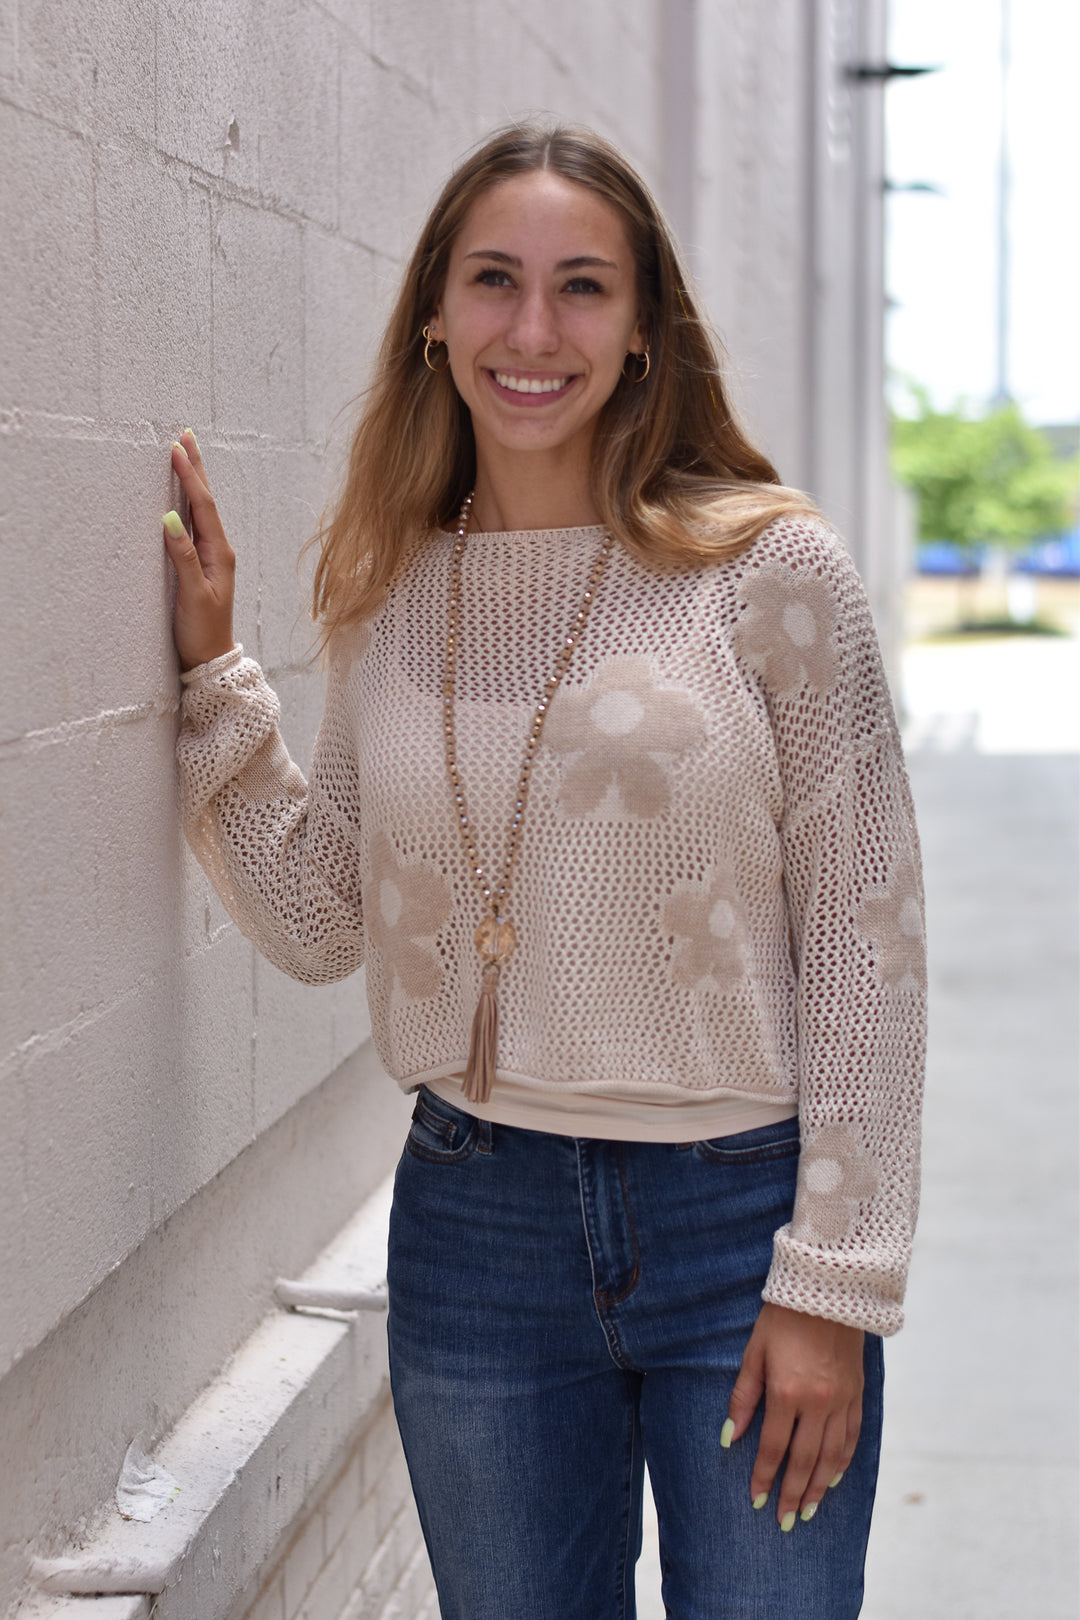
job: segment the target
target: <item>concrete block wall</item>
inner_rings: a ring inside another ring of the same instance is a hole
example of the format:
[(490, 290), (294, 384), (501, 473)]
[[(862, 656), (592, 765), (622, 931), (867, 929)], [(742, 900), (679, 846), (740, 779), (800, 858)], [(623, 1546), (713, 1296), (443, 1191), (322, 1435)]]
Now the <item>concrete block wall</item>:
[[(857, 273), (856, 197), (829, 122), (842, 102), (843, 18), (862, 28), (884, 0), (544, 0), (86, 0), (79, 6), (0, 0), (0, 535), (6, 587), (0, 597), (0, 888), (5, 926), (0, 1072), (0, 1614), (24, 1602), (31, 1556), (59, 1554), (104, 1526), (127, 1442), (157, 1443), (273, 1310), (274, 1277), (299, 1274), (389, 1171), (409, 1110), (373, 1059), (360, 975), (337, 988), (301, 988), (261, 961), (229, 921), (179, 836), (173, 749), (179, 704), (160, 513), (177, 502), (167, 445), (187, 425), (197, 432), (240, 563), (237, 632), (277, 686), (289, 748), (306, 764), (322, 707), (296, 558), (337, 480), (353, 407), (414, 232), (453, 160), (494, 125), (535, 110), (589, 123), (615, 138), (657, 187), (685, 236), (714, 314), (742, 371), (744, 399), (790, 481), (825, 485), (824, 467), (859, 462), (852, 412), (827, 419), (837, 450), (821, 452), (822, 404), (862, 363), (850, 321), (815, 337), (822, 264), (838, 311)], [(229, 1620), (414, 1616), (430, 1599), (382, 1394), (340, 1438), (352, 1461), (306, 1483), (303, 1504)], [(107, 1619), (141, 1598), (73, 1601)], [(823, 231), (822, 174), (832, 175), (830, 229)]]
[(407, 1620), (438, 1620), (434, 1587), (389, 1400), (385, 1399), (373, 1417), (345, 1465), (323, 1493), (270, 1570), (264, 1573), (257, 1596), (243, 1595), (231, 1620)]

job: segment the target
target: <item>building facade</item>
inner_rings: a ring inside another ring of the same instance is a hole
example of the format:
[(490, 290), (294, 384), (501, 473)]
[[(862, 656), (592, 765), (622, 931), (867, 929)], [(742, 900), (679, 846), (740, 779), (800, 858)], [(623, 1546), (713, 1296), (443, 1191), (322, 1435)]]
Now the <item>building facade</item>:
[[(497, 123), (539, 111), (594, 125), (621, 145), (660, 192), (731, 355), (743, 409), (788, 481), (810, 489), (850, 543), (887, 634), (894, 564), (887, 496), (881, 375), (881, 89), (849, 71), (883, 56), (884, 0), (444, 0), (144, 0), (87, 0), (79, 6), (0, 2), (0, 312), (0, 536), (5, 562), (1, 752), (5, 937), (0, 1099), (0, 1613), (109, 1620), (285, 1620), (434, 1615), (431, 1585), (389, 1405), (380, 1284), (388, 1185), (410, 1110), (373, 1055), (361, 980), (310, 990), (271, 969), (231, 924), (179, 835), (173, 751), (179, 702), (160, 514), (176, 502), (167, 445), (187, 425), (197, 432), (239, 560), (238, 634), (279, 691), (289, 749), (306, 764), (322, 705), (295, 558), (337, 481), (354, 405), (410, 240), (452, 161)], [(116, 1489), (133, 1441), (177, 1486), (152, 1519), (122, 1519)]]

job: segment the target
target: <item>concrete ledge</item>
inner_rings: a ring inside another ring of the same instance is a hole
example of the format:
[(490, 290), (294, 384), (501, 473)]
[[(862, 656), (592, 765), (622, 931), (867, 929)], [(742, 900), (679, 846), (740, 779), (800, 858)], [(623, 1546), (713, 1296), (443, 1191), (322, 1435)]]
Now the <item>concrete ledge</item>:
[(18, 1609), (19, 1620), (150, 1620), (151, 1602), (149, 1596), (72, 1597), (55, 1599), (40, 1595)]
[[(74, 1594), (156, 1595), (155, 1620), (220, 1620), (277, 1547), (307, 1505), (309, 1494), (387, 1392), (385, 1325), (367, 1308), (349, 1319), (276, 1311), (267, 1317), (156, 1450), (155, 1458), (180, 1484), (179, 1496), (146, 1525), (125, 1520), (114, 1509), (93, 1544), (68, 1557), (35, 1560), (32, 1572), (40, 1593), (63, 1596), (90, 1620), (139, 1620), (149, 1609), (108, 1611), (75, 1599)], [(332, 1293), (337, 1298), (385, 1295), (386, 1230), (393, 1182), (386, 1180), (298, 1283), (308, 1303)], [(68, 1608), (60, 1606), (55, 1620), (68, 1620)]]

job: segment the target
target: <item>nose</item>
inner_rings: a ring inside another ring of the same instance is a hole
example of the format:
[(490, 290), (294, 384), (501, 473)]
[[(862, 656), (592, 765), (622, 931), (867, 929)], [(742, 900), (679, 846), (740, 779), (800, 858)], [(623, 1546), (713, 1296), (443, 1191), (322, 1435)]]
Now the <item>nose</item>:
[(508, 345), (524, 358), (536, 358), (553, 354), (558, 350), (561, 341), (553, 302), (542, 288), (525, 289), (515, 304), (513, 315), (506, 336)]

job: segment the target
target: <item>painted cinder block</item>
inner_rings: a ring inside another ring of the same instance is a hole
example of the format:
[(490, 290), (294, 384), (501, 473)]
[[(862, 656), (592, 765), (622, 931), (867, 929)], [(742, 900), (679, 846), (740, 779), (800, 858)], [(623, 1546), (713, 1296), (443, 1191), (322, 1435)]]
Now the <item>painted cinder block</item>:
[(264, 201), (334, 227), (337, 215), (338, 95), (338, 26), (317, 7), (302, 0), (279, 0), (274, 7), (272, 25), (260, 28), (253, 33), (254, 57), (251, 66), (259, 92), (259, 192)]
[(303, 550), (307, 541), (316, 530), (330, 490), (330, 469), (311, 449), (278, 447), (267, 451), (260, 486), (257, 559), (260, 606), (260, 656), (267, 672), (304, 670), (319, 691), (323, 682), (311, 660), (317, 636), (310, 617), (310, 585), (315, 556)]
[[(13, 677), (0, 684), (0, 738), (7, 742), (66, 724), (89, 728), (96, 717), (179, 700), (171, 630), (172, 580), (162, 541), (161, 514), (177, 498), (168, 490), (168, 451), (151, 443), (131, 444), (107, 436), (41, 437), (28, 427), (0, 436), (0, 487), (4, 488), (2, 533), (7, 587), (0, 594), (0, 637)], [(24, 758), (39, 744), (29, 739), (15, 757)]]
[(322, 1511), (317, 1509), (297, 1533), (284, 1557), (282, 1569), (286, 1620), (293, 1620), (326, 1560)]
[(365, 1499), (376, 1490), (386, 1468), (401, 1451), (401, 1443), (391, 1402), (387, 1399), (385, 1405), (372, 1420), (366, 1432), (361, 1450), (362, 1482), (362, 1494)]
[(155, 46), (154, 7), (143, 5), (58, 6), (47, 0), (18, 0), (18, 93), (34, 110), (58, 122), (105, 139), (127, 134), (148, 141), (153, 139)]
[(244, 1615), (244, 1620), (286, 1620), (284, 1605), (284, 1584), (283, 1575), (279, 1572)]
[(234, 929), (223, 932), (210, 948), (176, 962), (174, 968), (183, 1013), (177, 1050), (156, 1095), (153, 1171), (158, 1219), (164, 1217), (219, 1171), (253, 1139), (253, 946)]
[(155, 1021), (143, 998), (134, 994), (84, 1027), (25, 1056), (20, 1067), (25, 1096), (26, 1229), (25, 1262), (36, 1283), (33, 1290), (20, 1289), (3, 1317), (2, 1363), (38, 1340), (138, 1243), (151, 1226), (154, 1200), (150, 1146), (154, 1128), (153, 1069), (158, 1060)]
[(333, 487), (344, 456), (362, 392), (368, 384), (376, 346), (389, 313), (388, 278), (378, 276), (371, 252), (338, 236), (309, 227), (304, 230), (304, 332), (305, 358), (304, 437), (319, 454), (328, 455), (328, 486)]
[(102, 723), (64, 733), (40, 747), (25, 748), (4, 767), (5, 789), (24, 808), (33, 803), (34, 813), (13, 819), (9, 832), (11, 925), (19, 943), (12, 971), (18, 997), (7, 1028), (14, 1042), (54, 1047), (132, 994), (143, 998), (161, 979), (168, 952), (157, 921), (170, 915), (175, 874), (171, 731), (168, 721), (151, 718), (131, 723)]
[(301, 984), (257, 956), (255, 964), (255, 993), (254, 1112), (255, 1130), (261, 1130), (288, 1111), (302, 1096), (320, 1084), (333, 1065), (333, 1025), (326, 1008), (329, 988)]
[(442, 73), (442, 49), (446, 38), (463, 27), (467, 29), (471, 19), (461, 15), (467, 8), (457, 6), (435, 11), (423, 0), (370, 0), (372, 54), (381, 65), (394, 68), (408, 75), (427, 90)]
[(358, 1589), (362, 1589), (365, 1573), (375, 1555), (377, 1545), (375, 1497), (371, 1496), (361, 1507), (353, 1519), (345, 1536), (340, 1544), (346, 1564), (349, 1591), (355, 1593)]
[[(348, 1562), (343, 1548), (339, 1547), (328, 1555), (296, 1612), (296, 1620), (338, 1620), (350, 1596), (350, 1588), (348, 1580)], [(293, 1620), (293, 1616), (287, 1614), (287, 1620)]]
[(334, 1482), (324, 1496), (322, 1505), (325, 1529), (325, 1544), (328, 1553), (335, 1550), (348, 1532), (361, 1507), (360, 1483), (361, 1479), (359, 1456), (354, 1455), (345, 1469)]
[(301, 437), (303, 417), (303, 327), (301, 231), (297, 223), (265, 209), (218, 196), (213, 203), (213, 311), (214, 335), (213, 376), (214, 425), (220, 432), (252, 435), (276, 445), (294, 443)]
[(14, 81), (17, 73), (18, 0), (0, 0), (0, 80)]
[(266, 9), (254, 0), (240, 0), (236, 3), (200, 6), (194, 27), (192, 7), (181, 0), (156, 0), (154, 7), (157, 43), (155, 96), (156, 144), (161, 152), (179, 158), (253, 196), (257, 195), (261, 104), (257, 77), (252, 71), (259, 31), (266, 27)]
[(376, 64), (363, 48), (343, 39), (341, 49), (342, 75), (342, 104), (340, 146), (340, 229), (344, 236), (397, 262), (410, 250), (425, 215), (445, 177), (448, 156), (437, 111), (424, 86), (411, 77)]
[[(396, 1586), (382, 1609), (379, 1620), (418, 1620), (428, 1609), (434, 1595), (434, 1584), (424, 1544), (421, 1538), (399, 1577)], [(414, 1529), (419, 1538), (419, 1524)]]
[(96, 268), (100, 293), (97, 312), (101, 341), (101, 401), (104, 414), (115, 423), (203, 422), (210, 419), (210, 225), (209, 194), (205, 182), (181, 167), (169, 166), (157, 156), (111, 146), (101, 148), (98, 155)]
[(94, 209), (94, 156), (86, 141), (20, 109), (0, 102), (0, 146), (5, 156), (0, 168), (0, 217), (19, 226), (0, 231), (0, 309), (5, 338), (0, 350), (0, 408), (93, 417), (98, 409), (99, 325), (95, 298), (96, 260)]

